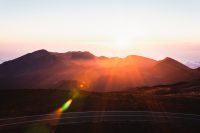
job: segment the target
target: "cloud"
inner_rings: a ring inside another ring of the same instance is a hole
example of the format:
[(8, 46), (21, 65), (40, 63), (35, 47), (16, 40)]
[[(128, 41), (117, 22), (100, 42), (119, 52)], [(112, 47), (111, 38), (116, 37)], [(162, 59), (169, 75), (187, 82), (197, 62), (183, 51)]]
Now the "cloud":
[(191, 68), (196, 68), (200, 67), (200, 61), (189, 61), (184, 64), (188, 66)]

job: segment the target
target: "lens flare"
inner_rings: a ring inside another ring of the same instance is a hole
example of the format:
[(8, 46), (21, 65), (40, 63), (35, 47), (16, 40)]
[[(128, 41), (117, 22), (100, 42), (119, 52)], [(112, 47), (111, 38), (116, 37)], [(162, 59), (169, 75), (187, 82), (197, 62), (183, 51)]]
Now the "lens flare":
[(85, 86), (82, 84), (80, 84), (80, 88), (83, 88)]
[(50, 125), (57, 125), (55, 124), (59, 123), (59, 121), (61, 117), (63, 112), (67, 110), (70, 106), (72, 102), (72, 99), (70, 99), (66, 102), (59, 108), (52, 113), (53, 114), (46, 118), (47, 119), (54, 119), (52, 121), (48, 122), (46, 122)]
[(80, 89), (84, 89), (86, 87), (86, 83), (87, 82), (83, 81), (79, 84)]
[(55, 131), (55, 126), (59, 123), (63, 113), (65, 111), (69, 108), (73, 100), (72, 98), (70, 99), (64, 103), (61, 107), (56, 110), (48, 115), (41, 118), (41, 122), (35, 125), (34, 123), (30, 128), (27, 129), (27, 133), (36, 133), (34, 132), (41, 133), (39, 132), (44, 133), (49, 133), (53, 131), (54, 129)]
[(61, 106), (62, 112), (68, 109), (70, 106), (72, 102), (72, 99), (70, 99), (65, 103), (64, 103), (62, 107)]

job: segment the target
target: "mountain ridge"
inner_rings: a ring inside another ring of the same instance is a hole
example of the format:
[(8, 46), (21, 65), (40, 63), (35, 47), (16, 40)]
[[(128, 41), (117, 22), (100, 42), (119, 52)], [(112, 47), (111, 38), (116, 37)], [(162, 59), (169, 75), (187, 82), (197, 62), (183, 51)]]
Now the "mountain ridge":
[(10, 88), (24, 88), (28, 87), (37, 88), (48, 88), (61, 81), (67, 80), (72, 81), (76, 81), (81, 83), (82, 81), (87, 82), (88, 90), (97, 91), (114, 91), (119, 90), (130, 87), (151, 86), (165, 84), (173, 84), (178, 82), (182, 82), (192, 80), (200, 77), (199, 75), (199, 71), (192, 69), (177, 61), (171, 58), (167, 57), (164, 59), (159, 61), (149, 58), (141, 56), (135, 55), (130, 55), (124, 58), (95, 56), (91, 53), (87, 51), (71, 51), (63, 53), (50, 52), (46, 50), (43, 49), (27, 54), (13, 60), (8, 61), (0, 64), (0, 89), (5, 87)]

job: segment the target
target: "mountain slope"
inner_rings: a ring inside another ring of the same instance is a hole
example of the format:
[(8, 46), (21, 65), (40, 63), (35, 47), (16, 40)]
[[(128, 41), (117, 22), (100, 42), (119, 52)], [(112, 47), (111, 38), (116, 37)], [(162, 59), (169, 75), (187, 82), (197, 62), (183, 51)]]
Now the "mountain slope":
[(157, 78), (162, 82), (165, 82), (165, 84), (177, 83), (178, 82), (187, 81), (192, 80), (197, 78), (195, 77), (199, 77), (198, 76), (194, 70), (175, 60), (171, 58), (168, 57), (162, 60), (157, 62), (155, 65), (153, 69), (154, 74), (155, 74), (161, 77)]
[(59, 61), (59, 59), (49, 53), (48, 51), (44, 50), (40, 50), (35, 52), (27, 54), (14, 60), (9, 61), (5, 62), (4, 63), (0, 65), (0, 75), (12, 75), (20, 73), (25, 73), (23, 72), (31, 70), (41, 69), (50, 65), (57, 64)]
[[(52, 88), (52, 86), (60, 86), (56, 83), (60, 83), (60, 81), (69, 81), (64, 84), (69, 84), (69, 86), (76, 81), (79, 83), (83, 82), (87, 84), (88, 90), (99, 91), (116, 91), (123, 90), (129, 87), (154, 86), (154, 85), (173, 84), (178, 82), (189, 81), (200, 77), (197, 71), (189, 68), (177, 61), (171, 58), (165, 58), (164, 60), (158, 61), (148, 58), (140, 56), (132, 55), (125, 58), (119, 58), (97, 57), (89, 52), (73, 51), (62, 53), (49, 52), (45, 50), (39, 50), (32, 53), (30, 53), (16, 59), (0, 64), (0, 89), (5, 88), (10, 88), (14, 89), (19, 88)], [(71, 80), (73, 83), (70, 83)]]
[(124, 63), (125, 61), (127, 65), (135, 65), (139, 67), (147, 67), (151, 66), (158, 61), (152, 59), (140, 56), (134, 55), (130, 55), (128, 56), (124, 59)]

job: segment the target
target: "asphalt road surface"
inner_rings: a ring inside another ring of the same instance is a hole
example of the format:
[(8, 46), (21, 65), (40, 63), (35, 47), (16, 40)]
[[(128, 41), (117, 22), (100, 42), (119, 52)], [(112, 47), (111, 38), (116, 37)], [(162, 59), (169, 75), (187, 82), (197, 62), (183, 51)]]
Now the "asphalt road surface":
[(91, 122), (119, 122), (123, 121), (128, 122), (138, 122), (144, 121), (161, 122), (187, 122), (196, 124), (200, 124), (200, 115), (192, 114), (176, 113), (164, 112), (160, 112), (140, 111), (90, 111), (88, 112), (69, 112), (60, 114), (56, 113), (40, 115), (28, 116), (19, 117), (9, 118), (0, 119), (0, 129), (3, 128), (12, 127), (23, 126), (32, 125), (30, 124), (44, 123), (52, 125), (56, 125), (73, 124)]

